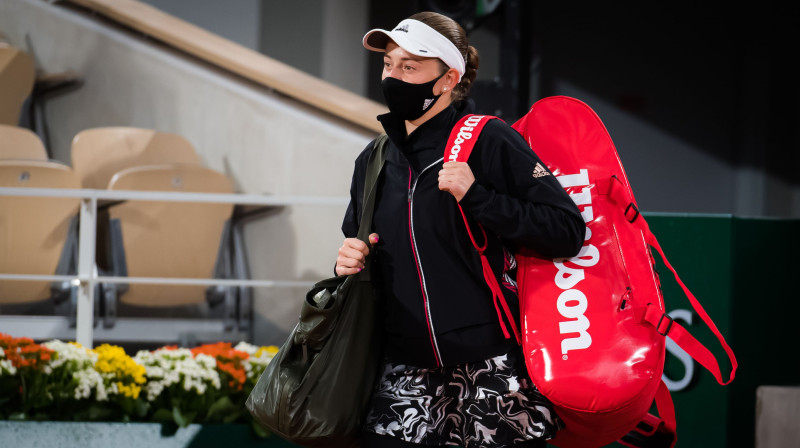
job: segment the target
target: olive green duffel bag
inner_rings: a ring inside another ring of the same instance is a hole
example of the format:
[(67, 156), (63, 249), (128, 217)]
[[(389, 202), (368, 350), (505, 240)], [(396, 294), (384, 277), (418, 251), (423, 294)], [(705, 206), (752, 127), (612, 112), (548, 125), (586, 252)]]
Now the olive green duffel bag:
[[(246, 406), (255, 419), (276, 434), (295, 444), (311, 447), (348, 447), (357, 445), (366, 414), (368, 403), (381, 361), (383, 320), (379, 293), (369, 278), (372, 257), (368, 255), (364, 270), (357, 274), (330, 278), (319, 282), (307, 293), (297, 325), (263, 373), (247, 400)], [(377, 180), (385, 158), (386, 139), (384, 134), (377, 140), (367, 168), (363, 205), (358, 238), (368, 243), (374, 207)]]

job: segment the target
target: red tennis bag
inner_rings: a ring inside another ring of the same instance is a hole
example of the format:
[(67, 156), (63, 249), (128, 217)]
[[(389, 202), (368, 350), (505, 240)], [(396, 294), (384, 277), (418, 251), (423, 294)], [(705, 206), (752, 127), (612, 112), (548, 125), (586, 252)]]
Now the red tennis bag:
[[(723, 386), (733, 380), (737, 366), (734, 354), (710, 318), (673, 269), (640, 213), (616, 150), (604, 125), (591, 108), (577, 99), (559, 96), (541, 99), (514, 125), (576, 203), (587, 225), (585, 244), (577, 256), (569, 259), (546, 259), (531, 253), (517, 253), (522, 343), (530, 376), (541, 392), (550, 400), (566, 426), (550, 443), (559, 447), (601, 447), (617, 440), (629, 446), (674, 446), (676, 440), (674, 408), (662, 376), (665, 359), (665, 337), (669, 337), (710, 372)], [(716, 336), (729, 358), (732, 368), (729, 379), (724, 382), (715, 356), (667, 315), (650, 247), (656, 249), (685, 292), (696, 312)], [(456, 125), (446, 148), (445, 160), (466, 161), (481, 129), (490, 116), (467, 116)], [(493, 276), (486, 274), (486, 279), (494, 294), (497, 307), (499, 286)], [(655, 400), (660, 418), (647, 413)]]

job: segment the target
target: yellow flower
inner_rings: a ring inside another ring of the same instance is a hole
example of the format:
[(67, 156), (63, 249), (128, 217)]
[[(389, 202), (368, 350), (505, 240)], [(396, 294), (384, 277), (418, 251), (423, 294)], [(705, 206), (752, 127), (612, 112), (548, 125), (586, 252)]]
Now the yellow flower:
[(263, 346), (259, 348), (255, 355), (255, 357), (259, 358), (266, 353), (270, 357), (274, 356), (278, 352), (279, 348), (277, 346), (271, 345), (269, 346)]
[(145, 371), (145, 367), (138, 364), (129, 356), (125, 352), (121, 347), (104, 344), (94, 350), (98, 354), (98, 359), (95, 365), (95, 369), (107, 380), (111, 383), (116, 385), (118, 393), (127, 397), (138, 398), (141, 389), (140, 385), (146, 382)]
[(127, 397), (131, 397), (137, 399), (141, 390), (141, 387), (137, 385), (132, 385), (128, 386), (121, 382), (117, 382), (117, 386), (120, 393)]

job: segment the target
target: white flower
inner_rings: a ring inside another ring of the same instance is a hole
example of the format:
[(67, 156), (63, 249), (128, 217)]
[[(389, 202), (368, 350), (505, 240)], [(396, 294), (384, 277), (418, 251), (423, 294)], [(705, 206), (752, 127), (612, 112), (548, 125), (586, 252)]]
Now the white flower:
[(160, 349), (153, 352), (140, 351), (133, 359), (138, 363), (144, 366), (148, 380), (145, 386), (147, 400), (152, 401), (156, 399), (168, 388), (174, 385), (188, 391), (194, 391), (199, 394), (204, 394), (210, 386), (219, 390), (221, 386), (219, 375), (216, 369), (216, 358), (203, 354), (193, 357), (190, 349)]
[(252, 350), (248, 359), (243, 362), (243, 366), (249, 379), (257, 379), (275, 356), (275, 352), (271, 350), (260, 350), (260, 347), (253, 346), (245, 343), (240, 343), (237, 347), (241, 346), (249, 351)]
[(73, 370), (72, 376), (77, 382), (73, 397), (78, 400), (91, 398), (93, 391), (96, 401), (107, 401), (109, 392), (105, 386), (102, 375), (93, 368), (98, 359), (98, 354), (75, 343), (68, 343), (57, 340), (53, 340), (41, 344), (55, 352), (55, 355), (45, 367), (43, 372), (50, 374), (57, 369), (70, 363), (70, 370)]
[(73, 372), (73, 378), (78, 381), (78, 386), (76, 387), (74, 396), (77, 400), (89, 398), (93, 390), (96, 390), (96, 399), (99, 401), (106, 401), (108, 397), (103, 381), (102, 377), (95, 369), (85, 369)]
[(44, 346), (56, 352), (56, 356), (50, 361), (49, 366), (53, 369), (57, 368), (69, 362), (75, 362), (78, 369), (93, 366), (97, 361), (99, 355), (77, 344), (67, 343), (57, 340), (53, 340), (43, 343)]
[(252, 356), (256, 354), (259, 348), (259, 347), (248, 343), (243, 341), (241, 341), (233, 348), (236, 350), (245, 352)]
[(16, 367), (14, 367), (11, 361), (3, 359), (4, 360), (0, 360), (0, 376), (12, 376), (16, 374)]

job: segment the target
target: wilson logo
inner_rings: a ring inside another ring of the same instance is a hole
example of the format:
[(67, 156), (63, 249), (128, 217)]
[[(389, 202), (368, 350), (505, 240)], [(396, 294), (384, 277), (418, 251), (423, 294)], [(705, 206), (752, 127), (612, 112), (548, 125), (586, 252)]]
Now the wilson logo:
[(479, 115), (474, 115), (465, 120), (464, 125), (460, 128), (452, 146), (449, 148), (447, 160), (452, 162), (458, 160), (458, 155), (461, 149), (461, 145), (466, 141), (470, 140), (473, 136), (472, 132), (475, 126), (477, 126), (484, 117)]
[[(558, 312), (565, 320), (559, 322), (559, 331), (562, 336), (561, 349), (563, 358), (567, 359), (568, 351), (586, 349), (592, 344), (592, 338), (588, 331), (591, 323), (585, 314), (590, 304), (588, 299), (583, 292), (576, 288), (585, 277), (584, 268), (595, 266), (599, 262), (600, 256), (599, 251), (593, 244), (588, 244), (591, 239), (591, 230), (587, 226), (586, 233), (586, 243), (575, 257), (568, 259), (559, 259), (553, 262), (557, 269), (555, 284), (564, 291), (559, 295), (556, 305)], [(584, 187), (578, 192), (570, 194), (571, 199), (582, 209), (581, 214), (584, 220), (588, 225), (594, 218), (591, 204), (591, 189), (589, 181), (588, 170), (580, 169), (579, 174), (563, 175), (555, 177), (565, 189), (573, 187)]]

